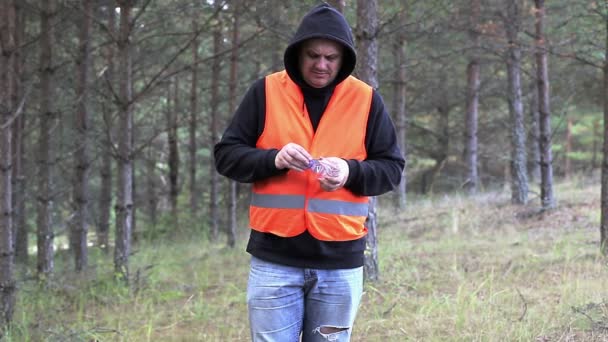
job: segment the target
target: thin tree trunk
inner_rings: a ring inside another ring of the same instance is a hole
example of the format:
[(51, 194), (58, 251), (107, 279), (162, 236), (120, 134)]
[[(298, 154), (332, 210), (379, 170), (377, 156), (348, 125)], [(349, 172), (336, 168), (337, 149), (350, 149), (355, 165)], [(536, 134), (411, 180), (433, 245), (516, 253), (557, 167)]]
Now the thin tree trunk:
[[(397, 79), (394, 87), (393, 104), (393, 110), (395, 114), (397, 126), (397, 136), (400, 149), (405, 157), (407, 154), (407, 147), (406, 143), (407, 131), (407, 117), (408, 115), (406, 105), (407, 90), (406, 86), (407, 82), (406, 67), (406, 37), (404, 28), (400, 28), (396, 34), (393, 43), (393, 54)], [(404, 167), (400, 183), (396, 191), (396, 208), (403, 211), (406, 207), (407, 197), (407, 190), (406, 167)], [(399, 12), (399, 24), (405, 22), (405, 11)]]
[(529, 138), (529, 151), (528, 166), (531, 182), (538, 182), (541, 180), (540, 159), (540, 131), (538, 94), (536, 82), (533, 82), (530, 90), (530, 103), (529, 108), (530, 114), (529, 123), (530, 121)]
[[(23, 72), (24, 58), (21, 49), (17, 48), (14, 53), (14, 62), (13, 93), (13, 98), (12, 102), (13, 106), (20, 106), (20, 114), (14, 119), (12, 141), (12, 167), (13, 197), (13, 235), (15, 246), (15, 257), (18, 262), (27, 266), (29, 259), (29, 238), (28, 234), (29, 228), (26, 218), (25, 193), (26, 193), (25, 170), (24, 166), (25, 156), (25, 141), (24, 137), (25, 127), (24, 108), (26, 99), (26, 95), (23, 86)], [(23, 12), (20, 1), (14, 1), (15, 15), (15, 46), (19, 47), (25, 34), (25, 25)]]
[(564, 159), (565, 157), (564, 166), (564, 175), (566, 179), (570, 179), (572, 171), (571, 166), (572, 141), (573, 139), (572, 133), (573, 125), (573, 120), (570, 116), (567, 119), (566, 135), (565, 144), (565, 148)]
[(151, 236), (154, 236), (155, 231), (158, 221), (157, 209), (158, 207), (158, 198), (156, 176), (156, 158), (154, 155), (154, 149), (150, 146), (148, 155), (146, 159), (146, 194), (147, 202), (146, 200), (148, 214), (153, 232), (151, 232)]
[(89, 198), (89, 172), (90, 168), (88, 140), (89, 119), (88, 104), (88, 87), (90, 56), (90, 32), (93, 12), (91, 0), (82, 0), (81, 5), (81, 12), (82, 21), (79, 32), (79, 55), (77, 61), (78, 76), (76, 93), (77, 99), (77, 108), (74, 119), (75, 129), (77, 137), (75, 149), (75, 174), (73, 196), (74, 216), (71, 227), (71, 240), (75, 258), (75, 269), (78, 273), (88, 267), (88, 259), (87, 236), (88, 230), (87, 217)]
[(16, 292), (14, 268), (13, 226), (12, 173), (11, 158), (12, 148), (12, 126), (10, 122), (16, 109), (12, 93), (15, 89), (12, 82), (16, 76), (14, 68), (15, 64), (15, 57), (16, 11), (14, 1), (4, 1), (0, 6), (0, 123), (0, 260), (0, 337), (12, 321), (15, 306)]
[(526, 132), (524, 124), (524, 115), (521, 88), (521, 51), (519, 45), (518, 36), (520, 28), (520, 10), (517, 4), (517, 0), (509, 0), (507, 3), (507, 14), (505, 20), (505, 26), (508, 44), (506, 60), (508, 79), (508, 94), (509, 110), (511, 118), (511, 159), (510, 163), (511, 171), (511, 202), (517, 204), (526, 204), (528, 199), (528, 176), (526, 160)]
[(545, 11), (544, 0), (535, 0), (535, 11), (536, 21), (535, 25), (536, 33), (536, 60), (539, 101), (540, 129), (540, 142), (541, 160), (540, 164), (541, 170), (541, 204), (543, 209), (550, 209), (556, 206), (553, 191), (553, 177), (551, 135), (551, 121), (549, 89), (549, 83), (547, 59), (546, 40), (544, 34), (544, 23)]
[[(133, 123), (134, 117), (132, 113), (131, 128), (131, 168), (131, 195), (132, 201), (130, 218), (131, 216), (131, 225), (130, 232), (131, 240), (130, 245), (137, 242), (141, 234), (136, 234), (137, 230), (137, 211), (138, 207), (137, 202), (138, 196), (137, 192), (138, 188), (137, 185), (136, 172), (137, 168), (136, 163), (137, 162), (136, 155), (134, 150), (135, 140), (136, 142), (135, 134), (136, 132), (133, 127)], [(133, 103), (133, 100), (130, 102)], [(133, 110), (130, 111), (133, 113)]]
[(467, 70), (467, 88), (466, 101), (464, 159), (467, 170), (467, 178), (465, 182), (465, 189), (471, 194), (478, 192), (479, 180), (477, 162), (478, 139), (477, 135), (478, 127), (478, 108), (479, 96), (480, 74), (479, 54), (480, 36), (478, 31), (480, 12), (480, 0), (471, 0), (470, 7), (471, 12), (470, 17), (469, 38), (473, 49), (470, 55)]
[(120, 25), (117, 45), (119, 68), (118, 72), (119, 78), (119, 120), (118, 165), (118, 196), (116, 206), (116, 240), (114, 260), (115, 272), (122, 281), (129, 282), (129, 258), (131, 246), (133, 216), (133, 142), (132, 138), (133, 132), (132, 93), (131, 84), (132, 80), (131, 57), (130, 51), (131, 47), (130, 39), (131, 15), (134, 2), (130, 0), (116, 0), (120, 8)]
[[(237, 74), (238, 72), (238, 53), (239, 37), (240, 33), (239, 29), (240, 23), (240, 1), (235, 1), (234, 5), (232, 35), (232, 50), (230, 60), (229, 96), (229, 105), (228, 112), (233, 113), (236, 107), (236, 103), (238, 80)], [(227, 243), (229, 247), (234, 248), (236, 244), (237, 230), (237, 182), (228, 179), (230, 192), (229, 199), (229, 227)]]
[(37, 196), (38, 205), (37, 212), (37, 269), (39, 278), (44, 281), (54, 271), (54, 256), (53, 245), (54, 235), (51, 217), (52, 189), (52, 177), (51, 179), (53, 161), (51, 143), (51, 130), (54, 124), (56, 114), (53, 108), (54, 94), (53, 75), (54, 71), (53, 60), (54, 32), (55, 0), (43, 0), (40, 14), (41, 24), (40, 75), (40, 108), (41, 116), (39, 122), (38, 161), (38, 172), (37, 179), (38, 183)]
[[(102, 138), (100, 176), (101, 180), (99, 200), (99, 219), (97, 231), (97, 243), (105, 253), (109, 253), (109, 243), (110, 217), (112, 204), (113, 184), (112, 170), (113, 150), (113, 138), (112, 109), (104, 105), (102, 108), (106, 131), (104, 138)], [(105, 60), (107, 67), (104, 77), (110, 94), (114, 93), (115, 81), (115, 72), (114, 57), (116, 46), (116, 12), (113, 5), (107, 7), (107, 11), (108, 21), (107, 26), (108, 34), (114, 44), (107, 44), (104, 49), (105, 56)]]
[(168, 103), (166, 112), (167, 128), (168, 150), (168, 159), (169, 199), (173, 229), (177, 229), (179, 227), (178, 218), (178, 203), (177, 203), (179, 192), (178, 184), (179, 166), (179, 162), (177, 128), (177, 114), (179, 105), (178, 101), (179, 85), (178, 78), (174, 78), (174, 91), (171, 95), (171, 81), (168, 86), (168, 98), (173, 100)]
[[(211, 149), (217, 141), (218, 129), (219, 103), (219, 83), (221, 63), (220, 57), (214, 57), (212, 64), (211, 95), (210, 103), (211, 111), (210, 143)], [(210, 237), (212, 241), (217, 241), (219, 233), (219, 223), (218, 198), (219, 190), (218, 183), (219, 179), (213, 159), (213, 155), (210, 155), (211, 160), (209, 165), (210, 179), (210, 198), (209, 209)], [(213, 47), (214, 55), (218, 56), (222, 48), (222, 44), (221, 21), (219, 19), (216, 26), (213, 31)], [(220, 6), (221, 1), (215, 0), (215, 6)]]
[[(196, 156), (197, 150), (197, 139), (196, 135), (197, 131), (199, 104), (198, 98), (199, 51), (199, 41), (198, 36), (192, 41), (192, 56), (193, 62), (191, 72), (190, 103), (189, 137), (189, 178), (190, 206), (190, 211), (192, 219), (196, 222), (196, 218), (198, 214), (199, 192), (197, 188), (196, 172), (197, 168), (197, 160)], [(193, 31), (198, 32), (198, 17), (195, 16), (192, 21)]]
[(327, 3), (329, 4), (340, 12), (343, 13), (344, 13), (346, 0), (328, 0)]
[(593, 171), (594, 170), (598, 168), (598, 156), (600, 153), (599, 149), (601, 144), (600, 141), (602, 137), (601, 134), (601, 120), (597, 119), (593, 121), (593, 144), (592, 159), (592, 163), (591, 167)]
[(603, 74), (604, 112), (603, 153), (603, 157), (601, 179), (601, 214), (600, 237), (600, 251), (604, 256), (608, 256), (608, 13), (604, 19), (606, 27), (605, 50), (605, 58), (603, 68)]
[[(358, 68), (358, 77), (375, 89), (378, 89), (377, 70), (378, 44), (376, 35), (378, 31), (377, 0), (357, 0), (357, 28), (356, 32), (358, 56), (359, 57)], [(364, 268), (366, 279), (371, 281), (375, 281), (379, 279), (378, 253), (377, 238), (377, 199), (372, 197), (370, 200), (370, 208), (366, 223), (368, 229), (367, 246), (365, 254), (365, 264)]]
[(428, 184), (426, 188), (426, 193), (432, 194), (434, 191), (434, 186), (437, 179), (447, 162), (450, 139), (449, 123), (450, 107), (447, 100), (449, 92), (448, 87), (443, 87), (447, 84), (446, 75), (442, 73), (440, 83), (443, 89), (444, 90), (439, 93), (444, 95), (436, 100), (440, 103), (437, 107), (439, 115), (438, 126), (437, 131), (441, 133), (438, 134), (438, 142), (439, 148), (437, 149), (438, 153), (434, 156), (435, 164), (431, 170), (428, 179)]

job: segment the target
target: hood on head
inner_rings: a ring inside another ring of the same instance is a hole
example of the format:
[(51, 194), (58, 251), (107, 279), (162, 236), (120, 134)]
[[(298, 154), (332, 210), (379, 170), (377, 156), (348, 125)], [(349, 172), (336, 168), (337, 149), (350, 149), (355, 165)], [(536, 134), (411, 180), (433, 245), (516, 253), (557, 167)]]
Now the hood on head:
[(350, 75), (354, 70), (356, 63), (356, 52), (354, 46), (354, 41), (350, 27), (344, 16), (334, 8), (327, 4), (323, 3), (311, 9), (303, 18), (295, 34), (289, 43), (284, 55), (284, 63), (286, 71), (293, 80), (300, 85), (304, 84), (298, 65), (298, 59), (299, 49), (303, 41), (314, 38), (322, 38), (332, 40), (339, 43), (344, 46), (342, 66), (336, 77), (332, 85), (338, 84)]

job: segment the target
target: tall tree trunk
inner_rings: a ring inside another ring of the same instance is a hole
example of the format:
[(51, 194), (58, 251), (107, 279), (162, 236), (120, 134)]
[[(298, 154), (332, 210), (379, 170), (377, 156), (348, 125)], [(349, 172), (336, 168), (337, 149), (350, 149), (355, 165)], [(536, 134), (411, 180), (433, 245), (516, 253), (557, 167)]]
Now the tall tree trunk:
[(556, 204), (553, 192), (553, 176), (552, 155), (551, 136), (552, 136), (549, 89), (549, 83), (547, 59), (546, 40), (544, 34), (544, 23), (545, 11), (544, 0), (535, 0), (535, 7), (536, 24), (535, 22), (536, 37), (535, 41), (536, 47), (536, 59), (537, 77), (540, 123), (540, 142), (541, 160), (540, 164), (541, 170), (541, 204), (543, 209), (549, 209), (554, 208)]
[(540, 130), (538, 96), (537, 83), (533, 82), (530, 89), (530, 102), (529, 109), (530, 115), (529, 120), (530, 124), (529, 135), (529, 141), (528, 145), (529, 149), (528, 168), (531, 182), (538, 182), (541, 180), (540, 159)]
[[(398, 142), (400, 149), (405, 157), (407, 154), (407, 147), (406, 143), (407, 131), (407, 117), (408, 115), (406, 105), (407, 90), (406, 86), (407, 82), (406, 67), (406, 36), (404, 27), (400, 27), (396, 33), (392, 46), (397, 79), (394, 86), (393, 105), (393, 110), (396, 120)], [(404, 167), (400, 183), (396, 193), (396, 208), (403, 211), (406, 207), (406, 193), (407, 188), (406, 167)], [(399, 13), (398, 25), (403, 25), (406, 19), (405, 10)]]
[[(18, 262), (27, 266), (29, 259), (29, 227), (26, 215), (26, 188), (24, 163), (25, 159), (25, 141), (24, 137), (25, 127), (24, 108), (27, 95), (23, 86), (23, 76), (24, 54), (22, 54), (21, 49), (17, 48), (14, 53), (14, 62), (13, 93), (13, 98), (12, 102), (13, 106), (18, 106), (17, 110), (20, 112), (16, 117), (13, 124), (12, 145), (12, 171), (13, 193), (13, 227), (15, 247), (15, 257)], [(15, 46), (19, 48), (25, 34), (25, 25), (21, 1), (14, 1), (15, 15)]]
[(339, 12), (344, 13), (346, 0), (328, 0), (327, 2), (333, 7), (339, 11)]
[(572, 117), (568, 117), (567, 120), (566, 134), (565, 143), (565, 148), (564, 159), (565, 157), (564, 166), (564, 175), (566, 179), (570, 179), (572, 171), (571, 166), (572, 141), (573, 139), (572, 133), (573, 125), (573, 121)]
[[(109, 252), (110, 217), (112, 205), (113, 185), (112, 161), (113, 159), (113, 128), (112, 108), (103, 104), (102, 109), (106, 132), (102, 139), (101, 150), (100, 182), (99, 207), (99, 219), (97, 231), (97, 243), (105, 253)], [(108, 90), (107, 93), (112, 94), (115, 92), (115, 67), (114, 62), (116, 45), (116, 13), (113, 2), (106, 7), (107, 15), (107, 25), (108, 35), (112, 42), (104, 47), (105, 61), (107, 68), (104, 75)]]
[[(283, 60), (283, 56), (284, 48), (276, 44), (272, 44), (271, 57), (271, 71), (276, 72), (282, 70), (284, 67)], [(271, 26), (276, 27), (277, 25), (285, 15), (283, 2), (270, 2), (269, 15), (270, 13)]]
[(129, 257), (131, 249), (133, 204), (133, 138), (132, 90), (131, 85), (132, 80), (131, 55), (130, 51), (131, 47), (130, 31), (131, 25), (131, 14), (135, 0), (117, 0), (120, 10), (120, 17), (119, 36), (117, 41), (119, 86), (118, 101), (119, 113), (118, 170), (118, 196), (116, 206), (116, 239), (114, 259), (115, 272), (122, 281), (129, 282)]
[(600, 251), (604, 256), (608, 256), (608, 12), (604, 18), (606, 27), (605, 50), (605, 56), (603, 68), (603, 86), (604, 112), (603, 153), (603, 157), (601, 179), (601, 214), (600, 237)]
[(179, 165), (178, 143), (177, 130), (178, 125), (177, 121), (179, 103), (178, 99), (179, 89), (179, 83), (178, 78), (174, 78), (174, 91), (171, 95), (171, 81), (169, 84), (167, 97), (174, 100), (168, 102), (166, 113), (167, 127), (168, 151), (168, 159), (169, 199), (173, 229), (177, 229), (179, 227), (178, 216), (178, 202), (179, 189), (178, 185)]
[(55, 4), (55, 0), (43, 0), (40, 15), (41, 22), (40, 77), (40, 108), (41, 116), (39, 122), (38, 163), (38, 172), (37, 179), (38, 183), (37, 196), (38, 203), (37, 214), (37, 269), (39, 277), (44, 281), (54, 271), (54, 255), (53, 246), (54, 234), (51, 219), (52, 187), (52, 180), (51, 176), (53, 161), (51, 143), (51, 130), (54, 124), (56, 114), (53, 109), (54, 93), (53, 77), (54, 71), (53, 60)]
[(152, 228), (151, 236), (154, 236), (156, 227), (158, 222), (157, 207), (158, 209), (158, 198), (156, 176), (156, 163), (157, 158), (155, 156), (154, 149), (152, 146), (148, 148), (148, 155), (145, 160), (146, 166), (146, 196), (147, 200), (146, 202), (148, 215), (150, 220), (150, 225)]
[(521, 50), (519, 46), (518, 36), (520, 29), (520, 10), (516, 0), (509, 0), (507, 3), (507, 14), (504, 22), (508, 43), (506, 60), (508, 79), (508, 96), (509, 110), (511, 118), (511, 154), (510, 169), (511, 179), (511, 202), (517, 204), (526, 204), (528, 199), (528, 176), (526, 160), (526, 132), (524, 124), (524, 115), (521, 88)]
[(16, 110), (12, 92), (14, 90), (13, 81), (16, 76), (14, 68), (15, 64), (15, 56), (16, 14), (14, 1), (3, 1), (0, 5), (0, 141), (0, 331), (0, 336), (3, 336), (13, 317), (16, 295), (14, 272), (13, 221), (12, 176), (11, 156), (12, 150), (12, 128), (11, 121)]
[[(219, 88), (221, 61), (219, 55), (222, 43), (221, 20), (218, 20), (216, 26), (213, 30), (213, 46), (214, 56), (212, 64), (211, 95), (210, 103), (211, 111), (210, 146), (211, 150), (217, 141), (218, 129), (219, 103)], [(212, 241), (217, 241), (219, 233), (219, 221), (218, 202), (219, 188), (218, 183), (219, 179), (213, 159), (213, 154), (211, 154), (209, 166), (210, 178), (210, 198), (209, 209), (210, 237)], [(215, 0), (215, 6), (221, 6), (221, 0)]]
[[(377, 0), (357, 0), (357, 28), (356, 32), (358, 56), (359, 56), (358, 71), (359, 78), (375, 89), (378, 89), (377, 70), (378, 47), (377, 36), (378, 28), (377, 5)], [(366, 278), (371, 281), (375, 281), (379, 279), (378, 253), (377, 238), (377, 199), (373, 197), (370, 200), (370, 208), (366, 223), (368, 229), (367, 246), (365, 254), (365, 265), (364, 269)]]
[[(189, 157), (189, 177), (190, 207), (190, 212), (192, 219), (196, 222), (196, 218), (198, 214), (199, 192), (197, 188), (196, 172), (197, 168), (197, 160), (196, 156), (197, 150), (197, 139), (196, 135), (197, 131), (199, 104), (198, 89), (199, 59), (199, 45), (200, 45), (198, 36), (197, 34), (192, 43), (192, 60), (193, 58), (191, 73), (190, 102), (189, 136), (189, 143), (188, 147)], [(195, 34), (199, 31), (198, 24), (198, 17), (195, 15), (192, 21), (193, 30)]]
[(601, 124), (600, 119), (596, 119), (593, 123), (593, 139), (592, 162), (591, 166), (592, 170), (594, 170), (598, 168), (598, 158), (600, 146), (601, 145), (600, 141), (602, 137), (601, 136)]
[(76, 92), (77, 102), (74, 122), (77, 139), (75, 149), (75, 172), (73, 194), (74, 217), (71, 226), (71, 241), (75, 259), (75, 270), (79, 272), (87, 268), (88, 262), (87, 233), (88, 233), (87, 216), (89, 200), (89, 172), (90, 168), (88, 138), (89, 121), (88, 102), (88, 87), (90, 56), (90, 32), (93, 13), (91, 0), (80, 1), (82, 21), (80, 25), (79, 36), (79, 48), (77, 62), (77, 85)]
[[(240, 27), (240, 1), (235, 1), (234, 5), (232, 35), (232, 49), (230, 59), (229, 93), (229, 105), (228, 112), (233, 113), (236, 107), (238, 79), (237, 75), (238, 71), (238, 48), (240, 36), (239, 25)], [(236, 244), (237, 230), (237, 182), (228, 179), (229, 185), (229, 226), (227, 242), (229, 247), (234, 248)]]
[(442, 74), (440, 77), (440, 83), (442, 91), (440, 93), (440, 98), (437, 99), (438, 104), (437, 109), (439, 116), (437, 131), (438, 133), (438, 142), (439, 148), (434, 151), (437, 151), (433, 157), (435, 164), (429, 173), (427, 184), (425, 193), (433, 194), (434, 190), (434, 186), (437, 179), (447, 162), (450, 139), (449, 120), (451, 109), (448, 102), (449, 95), (449, 90), (447, 86), (445, 86), (447, 83), (446, 75)]
[(469, 37), (472, 47), (467, 68), (467, 85), (466, 104), (465, 127), (464, 161), (467, 169), (467, 178), (465, 182), (465, 189), (471, 194), (477, 193), (479, 180), (477, 162), (478, 139), (477, 135), (478, 125), (478, 110), (480, 77), (479, 51), (480, 39), (479, 28), (480, 6), (480, 0), (471, 0), (470, 5), (470, 18)]

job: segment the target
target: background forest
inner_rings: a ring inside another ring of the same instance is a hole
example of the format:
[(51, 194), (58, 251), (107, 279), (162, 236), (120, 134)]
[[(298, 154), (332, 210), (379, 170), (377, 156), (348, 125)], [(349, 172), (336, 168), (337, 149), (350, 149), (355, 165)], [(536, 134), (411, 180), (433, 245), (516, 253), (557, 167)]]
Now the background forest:
[[(243, 290), (249, 185), (229, 181), (215, 172), (212, 150), (245, 91), (254, 80), (283, 68), (283, 52), (302, 15), (320, 1), (180, 0), (5, 0), (0, 3), (0, 186), (2, 218), (0, 224), (0, 320), (7, 329), (5, 336), (16, 340), (158, 340), (173, 334), (177, 340), (225, 340), (220, 337), (230, 331), (228, 340), (247, 340)], [(382, 326), (383, 320), (412, 318), (411, 324), (385, 334), (368, 322), (360, 329), (362, 340), (383, 340), (398, 335), (394, 340), (447, 340), (455, 329), (464, 340), (562, 340), (607, 338), (608, 308), (605, 299), (605, 261), (588, 250), (600, 250), (599, 241), (608, 241), (608, 228), (600, 228), (600, 178), (608, 101), (608, 1), (574, 0), (354, 0), (329, 2), (345, 13), (351, 24), (359, 53), (356, 75), (379, 90), (396, 125), (407, 163), (400, 189), (378, 198), (379, 239), (385, 226), (391, 243), (379, 247), (379, 257), (402, 261), (379, 272), (394, 282), (369, 285), (362, 316)], [(511, 276), (520, 269), (533, 274), (537, 269), (518, 261), (530, 252), (551, 265), (565, 265), (551, 281), (580, 284), (580, 275), (592, 283), (586, 288), (556, 288), (558, 294), (581, 292), (572, 308), (581, 322), (571, 320), (560, 307), (544, 308), (552, 317), (525, 322), (533, 313), (531, 296), (555, 296), (555, 292), (524, 292), (521, 278), (508, 291), (493, 287), (495, 261), (475, 254), (510, 244), (519, 251), (502, 261), (501, 274)], [(513, 231), (530, 229), (530, 222), (488, 222), (479, 209), (496, 218), (516, 217), (546, 223), (564, 216), (584, 220), (583, 234), (543, 237), (564, 248), (531, 246)], [(124, 326), (125, 317), (104, 318), (105, 327), (90, 323), (101, 314), (117, 315), (128, 306), (136, 309), (145, 296), (144, 309), (129, 316), (151, 318), (136, 328)], [(422, 297), (443, 288), (458, 289), (451, 301), (441, 295), (417, 306), (400, 302), (409, 290)], [(484, 330), (488, 322), (468, 319), (470, 315), (497, 319), (509, 311), (520, 327), (499, 326), (491, 332)], [(415, 243), (426, 226), (433, 242), (446, 232), (435, 227), (448, 227), (453, 245), (435, 247)], [(188, 307), (193, 316), (185, 320), (164, 311), (165, 324), (151, 313), (160, 305)], [(425, 271), (465, 278), (472, 266), (480, 277), (470, 283), (421, 277)], [(482, 245), (491, 225), (509, 232), (505, 240)], [(439, 257), (424, 269), (412, 270), (411, 262), (421, 257)], [(431, 327), (422, 322), (433, 315), (456, 317)], [(61, 323), (43, 320), (59, 309), (69, 312)], [(237, 327), (211, 319), (212, 314), (240, 321)], [(481, 301), (496, 300), (487, 311), (478, 311)], [(479, 257), (462, 263), (460, 250)], [(409, 234), (402, 245), (392, 245), (405, 231)], [(188, 256), (180, 261), (170, 259), (173, 254)], [(603, 291), (603, 297), (584, 296)], [(557, 319), (559, 328), (546, 325)], [(423, 316), (408, 316), (408, 309)], [(185, 272), (195, 279), (182, 280)], [(602, 199), (608, 206), (608, 190)], [(586, 211), (570, 213), (579, 206)]]

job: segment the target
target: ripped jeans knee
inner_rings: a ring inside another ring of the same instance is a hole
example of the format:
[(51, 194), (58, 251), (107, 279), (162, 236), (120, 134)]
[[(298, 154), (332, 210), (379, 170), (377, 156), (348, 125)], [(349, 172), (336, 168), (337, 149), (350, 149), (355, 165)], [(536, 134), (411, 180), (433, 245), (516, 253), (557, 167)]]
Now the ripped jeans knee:
[(351, 327), (343, 327), (325, 326), (322, 326), (318, 327), (313, 330), (313, 334), (318, 334), (320, 335), (328, 341), (337, 341), (340, 337), (340, 336), (345, 334), (348, 335), (350, 328)]

